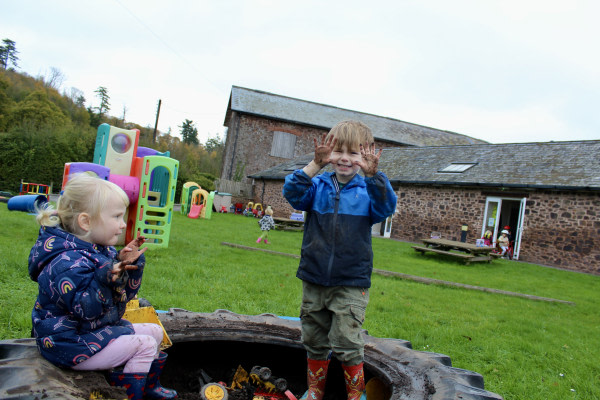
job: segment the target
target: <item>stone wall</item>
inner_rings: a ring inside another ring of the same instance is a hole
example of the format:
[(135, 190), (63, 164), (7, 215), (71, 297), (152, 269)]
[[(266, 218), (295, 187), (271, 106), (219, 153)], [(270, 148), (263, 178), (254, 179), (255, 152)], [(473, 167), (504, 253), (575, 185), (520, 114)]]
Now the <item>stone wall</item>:
[[(584, 193), (540, 191), (528, 193), (523, 228), (519, 260), (538, 264), (558, 267), (578, 271), (600, 274), (600, 193)], [(454, 240), (461, 240), (462, 224), (468, 225), (467, 242), (474, 242), (481, 234), (486, 203), (486, 199), (490, 194), (478, 189), (423, 186), (407, 186), (397, 188), (398, 204), (392, 226), (392, 238), (404, 241), (419, 243), (421, 238), (430, 237), (432, 232), (440, 232), (443, 238)], [(282, 181), (255, 181), (253, 201), (272, 206), (275, 216), (289, 218), (293, 210), (282, 196)], [(516, 197), (506, 192), (504, 197)]]
[[(221, 179), (233, 180), (238, 168), (243, 168), (243, 181), (251, 182), (245, 177), (288, 161), (289, 159), (278, 157), (274, 157), (270, 155), (273, 140), (274, 132), (278, 131), (293, 134), (297, 136), (294, 152), (294, 158), (314, 151), (314, 138), (320, 139), (322, 134), (329, 132), (327, 130), (305, 126), (297, 124), (277, 121), (250, 115), (241, 115), (233, 112), (227, 135), (223, 160)], [(376, 148), (389, 147), (393, 144), (376, 141)]]

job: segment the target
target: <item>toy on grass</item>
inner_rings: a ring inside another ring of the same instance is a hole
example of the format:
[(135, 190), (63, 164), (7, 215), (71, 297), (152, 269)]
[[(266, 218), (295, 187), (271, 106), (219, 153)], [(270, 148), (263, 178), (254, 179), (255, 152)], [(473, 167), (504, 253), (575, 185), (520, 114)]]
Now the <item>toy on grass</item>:
[(150, 148), (138, 146), (140, 132), (136, 129), (126, 130), (101, 123), (98, 129), (96, 140), (93, 162), (65, 163), (62, 186), (64, 186), (73, 173), (87, 173), (115, 183), (123, 189), (129, 197), (130, 203), (126, 216), (127, 226), (118, 244), (124, 244), (139, 236), (144, 236), (148, 239), (145, 244), (148, 247), (168, 247), (179, 161), (169, 157), (169, 152), (162, 153)]
[(264, 244), (268, 244), (268, 234), (270, 230), (275, 227), (275, 223), (272, 217), (273, 213), (271, 206), (268, 206), (265, 211), (265, 215), (258, 222), (262, 232), (261, 236), (257, 239), (256, 243), (260, 243), (264, 240)]
[(205, 190), (199, 188), (192, 191), (190, 198), (190, 210), (188, 216), (190, 218), (201, 218), (210, 219), (212, 214), (212, 208), (214, 197), (214, 192), (210, 192), (210, 193)]
[(16, 196), (9, 198), (7, 202), (7, 206), (8, 210), (13, 211), (22, 211), (30, 213), (36, 212), (36, 209), (41, 209), (46, 202), (47, 204), (47, 196), (41, 195), (22, 195)]
[(200, 185), (195, 182), (189, 182), (183, 183), (180, 200), (181, 208), (180, 210), (183, 215), (189, 215), (190, 209), (192, 198), (192, 194), (195, 189), (200, 189)]
[(252, 202), (248, 202), (242, 214), (249, 217), (254, 216), (254, 215), (252, 212), (254, 207), (254, 203)]
[(52, 190), (51, 186), (43, 184), (23, 182), (23, 180), (21, 180), (19, 192), (19, 195), (41, 195), (45, 196), (47, 201), (50, 201), (50, 194)]
[(261, 203), (256, 203), (253, 208), (252, 212), (255, 217), (257, 218), (261, 218), (264, 214), (263, 209), (263, 207)]

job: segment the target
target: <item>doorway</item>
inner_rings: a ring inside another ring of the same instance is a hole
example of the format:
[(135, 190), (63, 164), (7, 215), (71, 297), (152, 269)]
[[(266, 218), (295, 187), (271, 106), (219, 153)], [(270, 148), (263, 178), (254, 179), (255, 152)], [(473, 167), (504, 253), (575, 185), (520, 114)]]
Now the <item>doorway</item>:
[(373, 225), (372, 228), (372, 236), (377, 236), (386, 238), (390, 238), (391, 236), (392, 216), (389, 216), (386, 220)]
[(513, 246), (513, 259), (518, 260), (525, 212), (526, 198), (518, 198), (488, 197), (486, 200), (486, 205), (481, 236), (488, 230), (492, 232), (492, 244), (495, 248), (497, 239), (501, 232), (505, 227), (509, 227), (509, 238)]

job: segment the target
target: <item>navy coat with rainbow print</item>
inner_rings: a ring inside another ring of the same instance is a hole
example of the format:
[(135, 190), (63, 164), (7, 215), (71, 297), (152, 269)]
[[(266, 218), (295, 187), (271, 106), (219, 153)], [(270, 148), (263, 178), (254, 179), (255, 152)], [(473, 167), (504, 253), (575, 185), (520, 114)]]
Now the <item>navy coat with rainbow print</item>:
[(38, 282), (39, 292), (32, 313), (33, 332), (41, 355), (54, 364), (63, 367), (71, 367), (87, 359), (101, 350), (117, 337), (134, 333), (131, 322), (122, 319), (128, 301), (134, 298), (140, 287), (146, 257), (142, 254), (136, 263), (139, 269), (125, 272), (119, 280), (111, 282), (111, 270), (114, 263), (118, 262), (116, 248), (96, 245), (79, 239), (59, 228), (42, 227), (37, 240), (29, 255), (29, 272), (31, 279)]

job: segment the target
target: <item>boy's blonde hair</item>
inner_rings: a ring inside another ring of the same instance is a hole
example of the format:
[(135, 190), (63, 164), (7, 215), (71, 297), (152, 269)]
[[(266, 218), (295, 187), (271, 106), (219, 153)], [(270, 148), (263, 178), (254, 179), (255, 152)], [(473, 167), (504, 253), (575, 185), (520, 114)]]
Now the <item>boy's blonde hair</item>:
[(86, 213), (90, 215), (92, 221), (96, 221), (100, 216), (101, 211), (106, 205), (112, 196), (118, 196), (123, 202), (126, 208), (129, 206), (129, 200), (125, 192), (117, 185), (111, 182), (90, 175), (85, 173), (79, 173), (71, 176), (58, 200), (56, 210), (48, 203), (44, 209), (38, 211), (37, 220), (40, 225), (51, 227), (61, 225), (64, 230), (75, 235), (84, 238), (90, 233), (85, 233), (80, 227), (78, 223), (78, 216), (82, 213)]
[(332, 136), (337, 139), (336, 148), (334, 149), (339, 149), (344, 145), (346, 145), (348, 149), (358, 150), (361, 144), (366, 144), (371, 145), (374, 141), (371, 129), (368, 126), (361, 122), (352, 120), (349, 120), (340, 122), (333, 127), (328, 134), (326, 140), (327, 140)]

